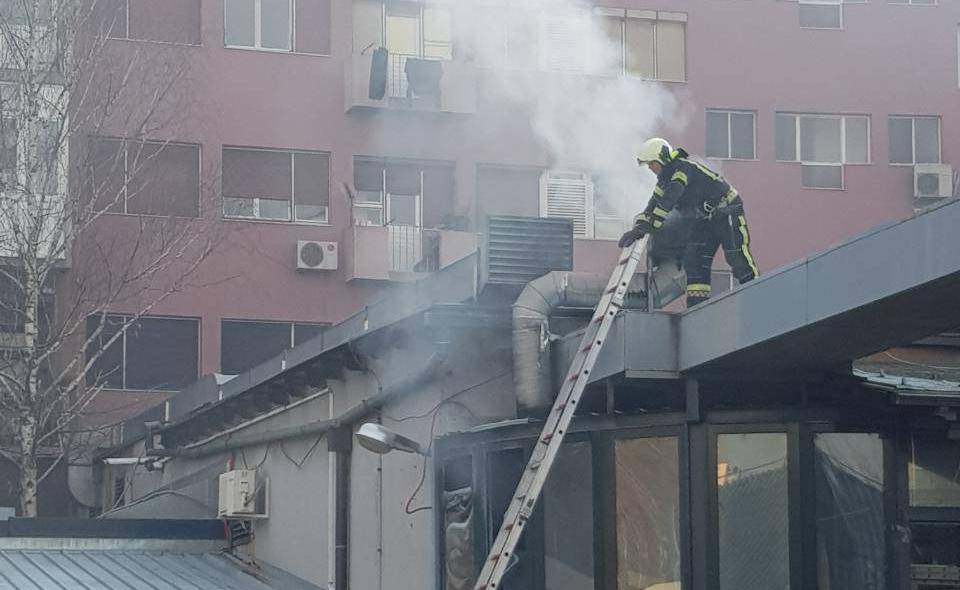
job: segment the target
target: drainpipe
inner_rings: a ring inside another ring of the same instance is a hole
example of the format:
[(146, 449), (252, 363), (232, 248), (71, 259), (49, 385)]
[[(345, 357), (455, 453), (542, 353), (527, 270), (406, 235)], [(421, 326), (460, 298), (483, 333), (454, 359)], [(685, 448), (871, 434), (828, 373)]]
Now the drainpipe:
[[(535, 414), (551, 404), (556, 394), (551, 373), (551, 341), (554, 337), (550, 330), (549, 320), (552, 313), (559, 307), (577, 307), (592, 308), (596, 306), (610, 277), (600, 275), (555, 271), (529, 282), (513, 305), (513, 375), (519, 415)], [(646, 295), (634, 286), (627, 296), (625, 308), (646, 309)]]

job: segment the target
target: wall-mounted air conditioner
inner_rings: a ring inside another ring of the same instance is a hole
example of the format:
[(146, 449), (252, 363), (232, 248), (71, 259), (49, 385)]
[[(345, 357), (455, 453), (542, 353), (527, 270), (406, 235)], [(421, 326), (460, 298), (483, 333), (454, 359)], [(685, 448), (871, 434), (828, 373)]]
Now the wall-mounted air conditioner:
[(297, 241), (297, 253), (296, 268), (299, 270), (337, 270), (338, 266), (338, 242), (312, 241)]
[(218, 517), (225, 518), (242, 518), (246, 519), (261, 518), (268, 518), (268, 490), (266, 478), (258, 478), (255, 470), (232, 470), (219, 475), (219, 488)]
[(953, 167), (948, 164), (916, 164), (914, 168), (914, 195), (916, 199), (930, 199), (947, 198), (953, 196)]

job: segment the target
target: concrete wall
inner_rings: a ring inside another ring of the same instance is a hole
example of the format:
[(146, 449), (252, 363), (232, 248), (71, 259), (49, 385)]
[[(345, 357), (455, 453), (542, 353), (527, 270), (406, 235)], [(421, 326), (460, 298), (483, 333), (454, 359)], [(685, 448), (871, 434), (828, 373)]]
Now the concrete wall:
[[(330, 491), (335, 480), (330, 468), (333, 456), (327, 452), (326, 439), (322, 439), (302, 466), (296, 467), (317, 439), (309, 436), (284, 442), (250, 447), (232, 453), (195, 460), (171, 459), (164, 464), (162, 471), (148, 474), (141, 469), (134, 479), (128, 503), (166, 485), (203, 503), (216, 502), (210, 486), (218, 474), (231, 468), (255, 468), (270, 481), (270, 518), (254, 521), (254, 543), (244, 548), (244, 552), (325, 588), (332, 573), (332, 539), (333, 507)], [(397, 451), (380, 457), (355, 445), (352, 451), (350, 513), (350, 575), (352, 588), (431, 588), (436, 574), (436, 562), (433, 461)], [(386, 426), (426, 445), (434, 437), (481, 423), (514, 416), (510, 357), (499, 347), (510, 342), (507, 333), (476, 330), (467, 335), (454, 337), (445, 360), (432, 382), (397, 399), (382, 410), (381, 419)], [(349, 372), (345, 380), (329, 382), (331, 393), (244, 430), (244, 435), (334, 417), (384, 389), (418, 373), (437, 352), (432, 330), (415, 330), (393, 344), (357, 345), (370, 356), (370, 373)], [(147, 501), (139, 505), (138, 516), (169, 516), (170, 503)], [(404, 510), (426, 467), (426, 476), (422, 487), (411, 502), (411, 508), (431, 507), (410, 515)], [(138, 452), (137, 448), (126, 451), (131, 457)], [(454, 397), (458, 403), (440, 403)]]
[[(680, 101), (682, 120), (661, 132), (693, 152), (703, 152), (705, 107), (745, 109), (757, 111), (757, 161), (724, 161), (723, 172), (744, 194), (758, 263), (764, 272), (912, 210), (911, 169), (887, 164), (887, 116), (891, 114), (941, 115), (943, 160), (960, 164), (956, 23), (960, 21), (960, 4), (945, 1), (936, 6), (902, 6), (881, 2), (844, 5), (844, 31), (800, 29), (796, 3), (740, 0), (623, 0), (603, 4), (687, 12), (687, 82), (663, 84)], [(334, 0), (330, 7), (330, 55), (289, 54), (229, 49), (223, 47), (223, 2), (202, 2), (202, 45), (180, 50), (191, 67), (187, 90), (195, 99), (190, 125), (174, 125), (171, 139), (202, 142), (204, 170), (219, 171), (221, 145), (252, 146), (319, 150), (331, 152), (331, 206), (328, 226), (269, 222), (221, 221), (225, 237), (222, 249), (198, 274), (211, 283), (170, 296), (154, 313), (201, 318), (201, 374), (220, 369), (220, 319), (237, 318), (334, 323), (376, 297), (380, 284), (364, 281), (348, 283), (346, 264), (339, 271), (307, 273), (294, 271), (294, 245), (297, 240), (343, 240), (351, 206), (337, 184), (352, 181), (352, 159), (356, 155), (454, 160), (457, 188), (451, 210), (474, 217), (490, 213), (538, 213), (537, 195), (477, 203), (477, 174), (480, 164), (548, 167), (548, 155), (530, 129), (528, 114), (484, 93), (486, 73), (478, 73), (479, 101), (476, 114), (434, 114), (385, 109), (344, 111), (344, 66), (354, 58), (352, 1)], [(773, 115), (777, 110), (870, 115), (872, 164), (846, 168), (847, 190), (839, 191), (801, 189), (799, 165), (774, 162)], [(578, 269), (603, 272), (613, 258), (610, 242), (577, 240), (575, 263)], [(158, 44), (126, 41), (116, 43), (145, 53), (157, 50)], [(116, 218), (107, 222), (120, 225), (136, 223), (136, 219)], [(219, 182), (209, 187), (216, 197)]]

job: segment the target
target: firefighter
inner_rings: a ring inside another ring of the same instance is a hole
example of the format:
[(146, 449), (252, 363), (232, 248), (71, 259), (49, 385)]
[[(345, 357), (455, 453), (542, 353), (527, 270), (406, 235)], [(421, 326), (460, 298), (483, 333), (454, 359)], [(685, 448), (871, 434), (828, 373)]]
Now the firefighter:
[(687, 306), (690, 307), (710, 298), (712, 261), (719, 246), (723, 246), (725, 258), (739, 284), (743, 284), (757, 277), (759, 272), (750, 249), (750, 236), (741, 199), (737, 191), (724, 178), (701, 163), (689, 159), (688, 153), (682, 149), (673, 150), (666, 140), (652, 137), (642, 145), (637, 155), (638, 165), (647, 167), (657, 175), (657, 185), (645, 210), (636, 216), (633, 228), (624, 234), (619, 241), (620, 248), (626, 247), (648, 234), (654, 234), (663, 226), (665, 218), (673, 211), (690, 220), (689, 237), (684, 251), (683, 262), (687, 277)]

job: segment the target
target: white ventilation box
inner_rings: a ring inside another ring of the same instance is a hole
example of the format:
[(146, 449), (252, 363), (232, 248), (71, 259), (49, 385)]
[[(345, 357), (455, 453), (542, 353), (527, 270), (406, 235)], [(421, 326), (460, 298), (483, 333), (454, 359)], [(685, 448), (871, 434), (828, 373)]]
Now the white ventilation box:
[(218, 517), (227, 518), (243, 518), (247, 519), (267, 517), (267, 498), (268, 493), (265, 479), (261, 481), (258, 488), (258, 478), (255, 470), (232, 470), (219, 475), (219, 488)]
[(953, 196), (953, 167), (948, 164), (917, 164), (914, 168), (914, 195), (916, 199), (947, 198)]
[(299, 270), (338, 270), (338, 242), (316, 241), (297, 241), (297, 253), (296, 268)]

